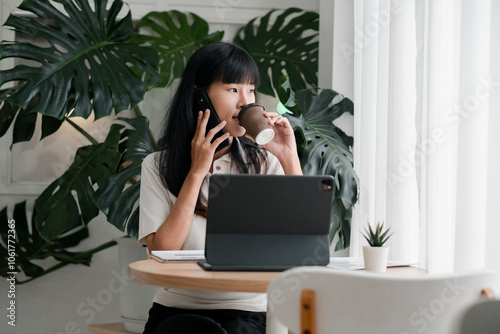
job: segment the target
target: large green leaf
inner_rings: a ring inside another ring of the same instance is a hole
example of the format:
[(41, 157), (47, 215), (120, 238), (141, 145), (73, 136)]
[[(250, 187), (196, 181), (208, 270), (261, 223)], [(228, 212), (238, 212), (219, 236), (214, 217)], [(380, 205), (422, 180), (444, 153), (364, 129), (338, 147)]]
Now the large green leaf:
[[(0, 137), (4, 136), (12, 124), (14, 125), (13, 129), (11, 146), (17, 143), (31, 140), (35, 131), (36, 127), (37, 113), (33, 112), (32, 109), (33, 103), (25, 109), (17, 106), (14, 106), (7, 101), (8, 97), (17, 91), (19, 87), (0, 90), (0, 99), (1, 103), (0, 108)], [(52, 134), (58, 130), (64, 121), (43, 114), (41, 124), (42, 130), (41, 139), (42, 139)]]
[(156, 84), (157, 87), (167, 87), (171, 85), (175, 79), (180, 78), (188, 60), (195, 51), (202, 46), (211, 42), (220, 41), (223, 35), (223, 31), (217, 31), (209, 35), (209, 27), (207, 21), (192, 13), (183, 13), (173, 10), (166, 12), (152, 12), (143, 17), (136, 25), (136, 29), (142, 29), (143, 34), (132, 36), (131, 41), (152, 46), (158, 53), (160, 57), (160, 79)]
[[(11, 220), (7, 214), (7, 206), (0, 213), (0, 234), (1, 238), (0, 247), (1, 254), (0, 261), (0, 275), (4, 277), (11, 275), (7, 274), (14, 272), (18, 283), (23, 283), (44, 275), (69, 264), (77, 264), (90, 265), (92, 254), (117, 243), (113, 241), (109, 242), (89, 251), (73, 252), (67, 250), (67, 248), (76, 246), (83, 240), (89, 236), (88, 229), (84, 227), (78, 227), (65, 234), (65, 236), (57, 238), (52, 242), (48, 242), (40, 237), (34, 224), (36, 214), (35, 210), (29, 223), (26, 212), (26, 202), (22, 202), (15, 205)], [(39, 261), (49, 258), (55, 259), (57, 263), (48, 268), (44, 268), (43, 264)], [(21, 273), (30, 278), (24, 281), (19, 280), (19, 274)], [(10, 257), (9, 251), (13, 251), (13, 257)]]
[(42, 237), (50, 242), (67, 231), (78, 226), (85, 226), (98, 215), (98, 210), (93, 201), (95, 185), (102, 186), (115, 172), (120, 161), (121, 155), (118, 151), (118, 145), (120, 137), (120, 131), (123, 126), (113, 125), (104, 143), (85, 146), (78, 149), (73, 163), (65, 173), (48, 186), (36, 201), (35, 206), (38, 213), (36, 219), (36, 226)]
[(275, 96), (274, 90), (279, 91), (279, 81), (282, 75), (288, 75), (295, 90), (305, 89), (308, 85), (317, 86), (318, 58), (318, 51), (319, 45), (317, 39), (319, 28), (319, 13), (304, 11), (297, 8), (289, 8), (277, 16), (274, 23), (270, 22), (276, 10), (272, 10), (257, 21), (258, 18), (251, 20), (245, 27), (241, 28), (233, 41), (249, 52), (256, 62), (261, 75), (261, 84), (258, 89), (261, 93)]
[(138, 223), (139, 213), (138, 204), (140, 188), (140, 182), (139, 177), (141, 173), (141, 166), (142, 162), (147, 155), (155, 151), (156, 144), (149, 130), (149, 120), (145, 117), (140, 116), (134, 119), (126, 118), (118, 118), (134, 128), (125, 129), (122, 133), (122, 139), (120, 143), (120, 152), (122, 152), (121, 166), (119, 172), (108, 179), (105, 184), (99, 187), (94, 200), (97, 206), (107, 217), (108, 221), (122, 231), (126, 231), (129, 236), (137, 239), (138, 233)]
[(118, 150), (123, 153), (122, 160), (123, 163), (130, 162), (137, 164), (141, 164), (145, 157), (151, 153), (157, 150), (157, 144), (151, 133), (149, 125), (149, 119), (143, 116), (135, 118), (127, 118), (121, 117), (117, 119), (124, 122), (133, 128), (129, 127), (122, 132), (122, 139)]
[(13, 42), (5, 41), (0, 44), (1, 59), (14, 58), (35, 61), (34, 65), (18, 65), (11, 69), (0, 71), (0, 85), (13, 81), (19, 81), (20, 89), (8, 97), (10, 104), (26, 109), (29, 105), (33, 111), (62, 120), (66, 115), (88, 117), (93, 110), (96, 119), (111, 114), (112, 110), (120, 111), (138, 103), (143, 99), (145, 88), (141, 78), (132, 72), (131, 67), (139, 68), (150, 77), (155, 78), (158, 61), (157, 53), (153, 49), (126, 42), (133, 33), (133, 26), (130, 11), (122, 18), (117, 17), (123, 6), (122, 0), (116, 0), (108, 7), (108, 0), (95, 0), (95, 11), (91, 8), (86, 0), (54, 0), (64, 5), (65, 13), (61, 12), (55, 8), (50, 0), (26, 0), (18, 7), (21, 10), (33, 13), (36, 17), (11, 15), (4, 24), (15, 29), (17, 33), (46, 42), (49, 46), (39, 46), (26, 42)]
[(341, 243), (335, 247), (339, 250), (349, 246), (351, 208), (358, 200), (358, 178), (353, 167), (353, 157), (349, 145), (352, 145), (352, 138), (347, 135), (333, 124), (333, 121), (345, 113), (353, 113), (353, 105), (351, 101), (332, 90), (323, 89), (318, 92), (308, 89), (294, 92), (288, 79), (284, 77), (281, 81), (279, 93), (280, 100), (292, 113), (286, 115), (300, 140), (298, 147), (302, 167), (304, 174), (319, 175), (331, 175), (336, 178), (335, 197), (332, 207), (331, 240), (338, 230)]
[(15, 117), (21, 108), (12, 105), (5, 99), (13, 93), (17, 91), (17, 88), (8, 88), (10, 89), (0, 90), (0, 99), (1, 103), (0, 110), (0, 137), (4, 136), (7, 132), (9, 128), (14, 121)]

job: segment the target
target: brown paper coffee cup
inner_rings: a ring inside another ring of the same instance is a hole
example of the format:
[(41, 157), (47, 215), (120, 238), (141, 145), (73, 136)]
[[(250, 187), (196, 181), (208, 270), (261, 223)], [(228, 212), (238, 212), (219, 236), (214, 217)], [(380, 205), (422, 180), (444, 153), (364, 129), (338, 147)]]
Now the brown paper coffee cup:
[(240, 112), (238, 116), (238, 120), (240, 125), (245, 128), (248, 134), (255, 140), (257, 144), (262, 145), (266, 144), (271, 141), (274, 137), (275, 133), (270, 124), (268, 118), (264, 116), (265, 108), (261, 105), (256, 103), (252, 103), (243, 107)]

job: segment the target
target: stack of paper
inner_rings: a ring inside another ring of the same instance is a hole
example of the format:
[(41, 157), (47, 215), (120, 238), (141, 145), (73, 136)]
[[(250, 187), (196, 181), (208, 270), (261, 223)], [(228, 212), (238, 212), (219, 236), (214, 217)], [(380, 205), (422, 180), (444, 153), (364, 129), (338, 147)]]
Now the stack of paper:
[(173, 251), (151, 251), (150, 257), (156, 260), (163, 262), (172, 262), (193, 261), (197, 261), (205, 259), (204, 250), (177, 250)]

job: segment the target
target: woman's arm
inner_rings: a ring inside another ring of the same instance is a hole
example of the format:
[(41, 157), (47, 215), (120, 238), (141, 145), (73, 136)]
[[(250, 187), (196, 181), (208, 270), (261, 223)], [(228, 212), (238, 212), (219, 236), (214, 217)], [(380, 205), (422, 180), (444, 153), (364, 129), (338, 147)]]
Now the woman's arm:
[(181, 248), (185, 241), (190, 230), (198, 195), (203, 179), (194, 175), (187, 175), (176, 201), (173, 206), (169, 214), (163, 223), (157, 231), (148, 235), (146, 239), (149, 251), (156, 250), (177, 250)]
[(225, 120), (205, 134), (206, 125), (209, 117), (209, 110), (204, 113), (199, 113), (195, 135), (191, 143), (191, 167), (182, 186), (176, 201), (167, 217), (156, 233), (149, 234), (146, 238), (149, 251), (156, 250), (177, 250), (182, 247), (190, 230), (195, 208), (202, 183), (205, 177), (208, 173), (212, 164), (216, 147), (224, 140), (228, 138), (229, 134), (227, 133), (210, 143), (216, 133), (222, 129), (226, 123)]

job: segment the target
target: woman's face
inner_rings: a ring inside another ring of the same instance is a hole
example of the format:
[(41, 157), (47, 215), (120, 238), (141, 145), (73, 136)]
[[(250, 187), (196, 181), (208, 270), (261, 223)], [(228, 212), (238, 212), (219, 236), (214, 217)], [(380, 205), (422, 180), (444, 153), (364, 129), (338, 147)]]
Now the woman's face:
[(245, 135), (245, 129), (238, 124), (238, 116), (242, 107), (250, 103), (255, 103), (255, 85), (249, 84), (237, 84), (233, 83), (227, 84), (219, 81), (211, 84), (207, 91), (207, 93), (215, 109), (220, 120), (221, 121), (225, 120), (227, 122), (224, 128), (224, 130), (234, 137), (239, 137)]

